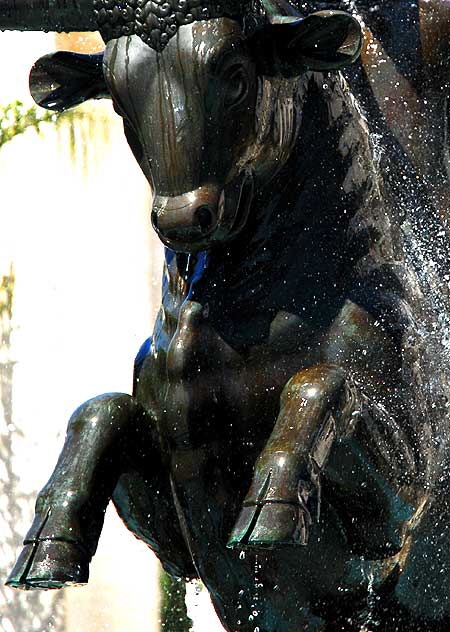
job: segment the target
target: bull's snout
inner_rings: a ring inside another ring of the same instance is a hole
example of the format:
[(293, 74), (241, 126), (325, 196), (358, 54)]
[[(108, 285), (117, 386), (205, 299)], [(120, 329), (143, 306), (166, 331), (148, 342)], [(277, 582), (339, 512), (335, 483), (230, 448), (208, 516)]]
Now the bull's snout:
[(154, 199), (152, 213), (152, 223), (159, 236), (165, 245), (176, 251), (194, 252), (211, 247), (215, 243), (221, 242), (238, 233), (246, 221), (253, 194), (253, 176), (250, 172), (244, 171), (223, 188), (213, 184), (201, 186), (194, 190), (177, 196), (161, 196), (157, 195)]
[(220, 191), (215, 187), (202, 186), (197, 189), (178, 196), (170, 197), (157, 196), (154, 200), (152, 212), (152, 224), (165, 244), (171, 247), (178, 245), (180, 249), (191, 250), (190, 246), (203, 243), (208, 236), (212, 234), (217, 226)]

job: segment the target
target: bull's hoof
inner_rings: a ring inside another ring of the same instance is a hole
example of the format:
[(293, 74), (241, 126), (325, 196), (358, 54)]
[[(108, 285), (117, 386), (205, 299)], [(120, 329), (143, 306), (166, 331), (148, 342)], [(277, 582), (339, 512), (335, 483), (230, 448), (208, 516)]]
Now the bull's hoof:
[(271, 548), (284, 545), (306, 545), (308, 541), (311, 519), (308, 511), (303, 509), (300, 505), (279, 501), (244, 507), (233, 530), (231, 537), (227, 547), (234, 548), (258, 547)]
[(24, 541), (24, 547), (6, 583), (10, 587), (26, 590), (35, 589), (57, 589), (65, 586), (82, 585), (87, 584), (89, 573), (89, 565), (92, 555), (82, 540), (78, 522), (74, 512), (47, 509), (43, 511), (37, 511), (32, 525)]
[(287, 545), (305, 546), (308, 542), (312, 518), (318, 509), (319, 490), (311, 480), (306, 467), (302, 467), (301, 459), (296, 455), (283, 452), (275, 452), (258, 459), (251, 487), (228, 543), (228, 547), (233, 548), (259, 547), (270, 548)]
[(11, 573), (6, 582), (7, 586), (24, 590), (37, 589), (58, 589), (66, 586), (83, 585), (88, 582), (90, 556), (75, 543), (54, 539), (52, 540), (38, 540), (34, 542), (26, 543)]

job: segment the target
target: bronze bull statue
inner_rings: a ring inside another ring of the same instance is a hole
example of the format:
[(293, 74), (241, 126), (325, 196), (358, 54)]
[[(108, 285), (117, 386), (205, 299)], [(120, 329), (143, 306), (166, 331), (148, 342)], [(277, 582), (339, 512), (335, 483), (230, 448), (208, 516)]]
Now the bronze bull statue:
[[(233, 632), (373, 632), (442, 632), (450, 630), (448, 355), (447, 231), (442, 212), (448, 192), (447, 147), (448, 2), (397, 1), (289, 4), (283, 1), (209, 3), (205, 0), (78, 0), (70, 4), (8, 0), (0, 10), (3, 28), (100, 29), (107, 44), (104, 55), (84, 56), (61, 52), (39, 59), (31, 74), (31, 91), (39, 104), (58, 111), (89, 99), (109, 95), (123, 120), (127, 139), (154, 192), (152, 223), (166, 247), (162, 305), (152, 335), (136, 357), (133, 395), (109, 393), (84, 403), (71, 418), (63, 451), (53, 474), (36, 502), (36, 517), (8, 583), (17, 589), (55, 588), (88, 582), (88, 565), (95, 552), (107, 504), (111, 498), (126, 526), (152, 549), (172, 576), (203, 579), (226, 631)], [(358, 61), (363, 24), (365, 36), (362, 61)]]

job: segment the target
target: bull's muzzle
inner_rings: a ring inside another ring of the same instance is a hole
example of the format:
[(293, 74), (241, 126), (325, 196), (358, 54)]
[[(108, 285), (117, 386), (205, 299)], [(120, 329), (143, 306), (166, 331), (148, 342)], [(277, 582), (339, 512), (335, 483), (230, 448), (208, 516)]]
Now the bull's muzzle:
[(213, 184), (204, 185), (186, 193), (175, 196), (164, 196), (156, 195), (153, 202), (152, 217), (152, 223), (160, 238), (166, 246), (177, 252), (194, 252), (211, 248), (215, 244), (225, 241), (237, 235), (245, 224), (247, 219), (253, 195), (253, 175), (248, 171), (244, 171), (229, 184), (223, 187)]

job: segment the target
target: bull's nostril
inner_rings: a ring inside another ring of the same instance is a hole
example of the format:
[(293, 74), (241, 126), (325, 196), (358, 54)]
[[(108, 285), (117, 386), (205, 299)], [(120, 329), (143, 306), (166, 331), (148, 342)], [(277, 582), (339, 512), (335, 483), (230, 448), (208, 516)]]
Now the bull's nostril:
[(199, 226), (202, 232), (204, 233), (208, 232), (211, 228), (213, 224), (214, 220), (214, 215), (210, 208), (206, 205), (200, 205), (194, 212), (194, 220), (195, 224)]

